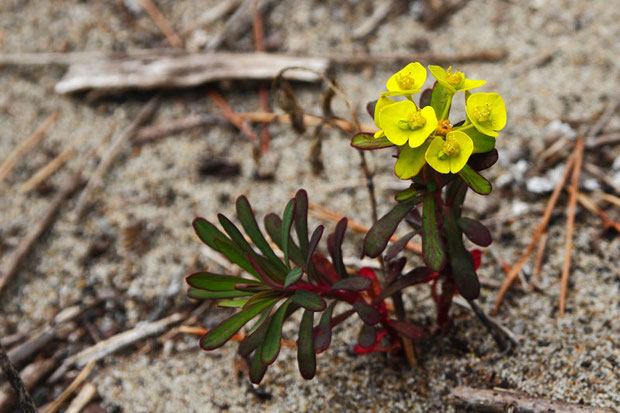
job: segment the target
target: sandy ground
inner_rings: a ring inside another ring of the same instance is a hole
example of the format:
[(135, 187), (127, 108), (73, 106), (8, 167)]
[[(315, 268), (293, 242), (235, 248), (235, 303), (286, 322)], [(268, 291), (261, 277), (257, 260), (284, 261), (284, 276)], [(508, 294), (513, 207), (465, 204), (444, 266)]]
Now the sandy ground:
[[(455, 307), (454, 337), (420, 342), (419, 349), (425, 370), (405, 368), (403, 360), (376, 355), (359, 357), (352, 355), (358, 329), (352, 322), (337, 331), (331, 349), (319, 357), (318, 374), (312, 382), (303, 381), (296, 370), (294, 350), (285, 350), (262, 382), (259, 395), (237, 371), (236, 344), (208, 353), (198, 350), (196, 337), (178, 337), (157, 351), (137, 355), (130, 352), (107, 358), (99, 367), (94, 381), (107, 411), (144, 412), (215, 411), (454, 411), (449, 389), (460, 384), (482, 387), (501, 386), (551, 398), (617, 408), (620, 404), (619, 236), (602, 230), (599, 219), (579, 207), (566, 317), (557, 319), (559, 276), (563, 254), (566, 195), (562, 195), (552, 221), (540, 292), (509, 293), (497, 318), (521, 339), (515, 355), (500, 357), (492, 339), (466, 309)], [(131, 327), (144, 318), (155, 301), (169, 290), (177, 307), (185, 303), (183, 277), (191, 266), (216, 268), (193, 235), (189, 222), (198, 214), (213, 220), (218, 211), (232, 216), (234, 198), (246, 193), (258, 214), (282, 210), (289, 195), (301, 186), (308, 189), (311, 200), (370, 225), (369, 203), (357, 157), (343, 134), (327, 131), (324, 142), (325, 173), (313, 177), (307, 160), (309, 133), (299, 136), (287, 126), (271, 126), (272, 148), (262, 161), (261, 170), (273, 173), (274, 180), (256, 181), (249, 142), (234, 129), (224, 126), (183, 133), (129, 152), (119, 158), (96, 194), (85, 218), (76, 223), (71, 218), (69, 202), (1, 298), (0, 335), (34, 331), (61, 309), (111, 291), (122, 297), (123, 310), (102, 314), (93, 321), (102, 332)], [(267, 40), (280, 52), (305, 54), (350, 53), (367, 49), (372, 53), (430, 51), (443, 54), (500, 49), (510, 53), (502, 62), (459, 65), (469, 77), (489, 80), (483, 91), (498, 91), (506, 101), (510, 120), (497, 143), (501, 161), (487, 173), (496, 189), (489, 197), (471, 195), (467, 208), (491, 227), (498, 252), (510, 262), (526, 247), (549, 194), (528, 192), (525, 181), (535, 176), (546, 176), (546, 168), (534, 169), (535, 154), (545, 147), (545, 125), (560, 118), (587, 119), (600, 112), (617, 91), (620, 78), (620, 9), (607, 0), (543, 1), (471, 1), (435, 31), (428, 31), (416, 20), (417, 2), (390, 17), (367, 41), (353, 41), (349, 33), (372, 12), (372, 1), (307, 1), (278, 3), (266, 20)], [(0, 161), (53, 111), (60, 111), (60, 119), (37, 149), (24, 157), (0, 187), (0, 255), (2, 264), (42, 213), (80, 156), (47, 181), (48, 190), (21, 194), (18, 186), (63, 149), (73, 148), (83, 156), (109, 131), (119, 131), (129, 123), (151, 94), (129, 94), (95, 101), (55, 95), (52, 88), (65, 71), (64, 67), (0, 67)], [(132, 14), (123, 2), (33, 1), (3, 0), (0, 6), (0, 53), (122, 50), (165, 46), (165, 40), (147, 16)], [(334, 72), (367, 123), (362, 107), (382, 90), (388, 75), (401, 68), (384, 62), (366, 70), (336, 65)], [(155, 122), (216, 109), (203, 88), (166, 94)], [(369, 161), (376, 170), (380, 214), (390, 207), (395, 187), (405, 187), (391, 174), (392, 161), (384, 151), (370, 156)], [(216, 1), (156, 1), (178, 32)], [(258, 110), (256, 87), (234, 84), (221, 90), (237, 111)], [(200, 176), (199, 164), (210, 157), (241, 164), (241, 175), (230, 178)], [(620, 166), (618, 146), (593, 149), (590, 158), (619, 182)], [(426, 287), (409, 294), (412, 319), (430, 324), (433, 311)], [(298, 84), (296, 92), (307, 111), (319, 114), (320, 87)], [(504, 277), (490, 253), (485, 254), (480, 275), (500, 282)], [(221, 31), (223, 23), (219, 22), (188, 38), (192, 45)], [(232, 40), (229, 50), (252, 51), (251, 35)], [(490, 311), (498, 290), (484, 288), (479, 303)], [(90, 245), (99, 239), (111, 243), (98, 257), (87, 257)], [(362, 238), (348, 233), (348, 256), (357, 256)], [(585, 173), (581, 184), (595, 196), (597, 181)], [(551, 57), (540, 66), (521, 65), (549, 51)], [(215, 324), (222, 314), (208, 313), (200, 323), (207, 327)], [(41, 404), (56, 396), (43, 389), (34, 394)], [(75, 333), (75, 345), (90, 342), (84, 331)], [(614, 117), (605, 130), (618, 131), (620, 117)], [(349, 117), (341, 101), (333, 106), (340, 115)]]

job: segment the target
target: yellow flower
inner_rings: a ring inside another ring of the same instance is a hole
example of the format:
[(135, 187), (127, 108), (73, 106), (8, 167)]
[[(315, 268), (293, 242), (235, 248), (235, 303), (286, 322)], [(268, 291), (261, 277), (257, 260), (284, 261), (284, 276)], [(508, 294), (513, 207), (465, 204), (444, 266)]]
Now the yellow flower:
[(394, 172), (399, 178), (404, 180), (409, 179), (417, 175), (426, 163), (425, 154), (431, 141), (428, 140), (421, 145), (415, 148), (412, 148), (406, 145), (402, 147), (397, 161), (394, 168)]
[(386, 85), (388, 92), (380, 93), (384, 96), (392, 96), (401, 95), (408, 96), (420, 92), (421, 88), (425, 82), (427, 73), (425, 68), (418, 62), (408, 64), (405, 68), (404, 68), (390, 77)]
[(401, 146), (408, 142), (411, 148), (415, 148), (423, 144), (428, 136), (436, 129), (438, 123), (434, 109), (430, 106), (425, 107), (420, 110), (412, 101), (407, 100), (384, 106), (379, 114), (379, 118), (380, 124), (388, 140), (396, 145)]
[(379, 114), (384, 107), (397, 102), (387, 97), (382, 96), (378, 100), (375, 106), (374, 115), (374, 119), (375, 125), (380, 129), (374, 134), (374, 138), (379, 138), (385, 136), (385, 134), (381, 127), (379, 116)]
[(485, 84), (486, 80), (481, 80), (467, 79), (461, 71), (452, 72), (452, 68), (450, 67), (446, 70), (439, 66), (429, 65), (429, 69), (438, 82), (447, 88), (453, 93), (468, 90), (479, 87)]
[(466, 105), (466, 112), (468, 117), (478, 131), (484, 134), (495, 137), (499, 135), (496, 131), (503, 129), (506, 123), (507, 118), (504, 100), (499, 94), (493, 93), (477, 93), (471, 95), (468, 99)]
[(448, 133), (445, 140), (440, 137), (436, 137), (429, 145), (425, 155), (425, 158), (429, 165), (439, 172), (444, 174), (451, 173), (458, 173), (466, 164), (473, 151), (473, 140), (466, 134), (459, 131), (453, 131)]

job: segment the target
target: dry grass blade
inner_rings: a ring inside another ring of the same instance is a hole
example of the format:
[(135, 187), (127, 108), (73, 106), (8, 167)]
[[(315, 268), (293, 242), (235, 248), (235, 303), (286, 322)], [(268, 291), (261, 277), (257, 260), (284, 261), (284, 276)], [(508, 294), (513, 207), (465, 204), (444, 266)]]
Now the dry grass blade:
[(29, 192), (35, 188), (58, 170), (63, 164), (73, 156), (75, 152), (71, 149), (66, 149), (58, 155), (47, 164), (38, 171), (30, 178), (25, 182), (22, 185), (20, 189), (23, 193)]
[(569, 200), (567, 210), (566, 239), (563, 265), (561, 277), (561, 291), (559, 301), (559, 316), (562, 317), (564, 315), (565, 303), (568, 286), (568, 278), (570, 270), (571, 258), (573, 243), (574, 222), (575, 218), (577, 200), (579, 179), (583, 157), (584, 149), (584, 141), (583, 137), (579, 137), (576, 144), (575, 159), (569, 190)]
[(620, 197), (610, 194), (602, 193), (600, 196), (602, 200), (603, 200), (609, 203), (618, 207), (620, 207)]
[(97, 394), (97, 387), (89, 382), (85, 383), (75, 398), (74, 398), (65, 412), (66, 413), (80, 413), (90, 402)]
[(0, 182), (2, 182), (10, 172), (15, 165), (19, 158), (32, 149), (45, 137), (47, 131), (52, 127), (59, 117), (59, 112), (54, 112), (27, 138), (18, 145), (17, 147), (0, 166)]
[(600, 217), (603, 222), (603, 227), (605, 230), (611, 228), (615, 230), (620, 233), (620, 223), (611, 219), (607, 213), (598, 207), (592, 199), (586, 195), (580, 192), (577, 197), (579, 203), (591, 212), (595, 214)]
[(166, 18), (163, 14), (153, 2), (152, 0), (138, 0), (149, 16), (154, 22), (166, 38), (168, 42), (172, 47), (177, 48), (183, 48), (183, 44), (182, 40), (174, 31)]
[(42, 413), (54, 413), (58, 411), (65, 402), (78, 387), (85, 381), (92, 371), (95, 365), (95, 361), (91, 361), (84, 367), (78, 375), (71, 383), (61, 394), (61, 395), (52, 402), (47, 405), (42, 409)]
[(492, 314), (497, 314), (499, 307), (504, 296), (514, 281), (517, 277), (523, 266), (527, 262), (537, 243), (547, 226), (554, 208), (562, 189), (575, 162), (575, 157), (571, 156), (568, 161), (563, 175), (551, 194), (543, 215), (542, 219), (534, 234), (533, 239), (522, 256), (512, 268), (506, 277), (502, 286), (499, 291)]

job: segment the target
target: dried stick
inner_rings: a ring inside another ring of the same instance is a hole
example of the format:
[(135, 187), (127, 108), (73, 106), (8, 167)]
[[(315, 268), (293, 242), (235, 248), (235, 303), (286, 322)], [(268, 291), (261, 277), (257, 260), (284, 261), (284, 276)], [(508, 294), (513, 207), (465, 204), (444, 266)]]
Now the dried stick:
[(78, 375), (71, 383), (61, 394), (61, 395), (52, 402), (47, 405), (42, 409), (42, 413), (56, 413), (64, 403), (79, 386), (85, 381), (92, 371), (95, 365), (95, 361), (91, 361), (86, 365)]
[[(236, 113), (243, 119), (251, 122), (260, 123), (268, 123), (273, 122), (291, 124), (291, 119), (289, 114), (279, 114), (268, 112), (246, 112), (244, 113)], [(353, 132), (357, 129), (354, 124), (342, 119), (332, 119), (327, 121), (325, 126), (338, 128), (348, 132)], [(323, 118), (316, 116), (304, 114), (303, 117), (304, 124), (307, 126), (317, 126), (325, 122)], [(372, 134), (378, 130), (374, 124), (360, 124), (360, 128), (364, 131)]]
[(549, 233), (545, 231), (541, 236), (539, 243), (538, 248), (535, 259), (535, 264), (533, 276), (531, 281), (529, 285), (532, 288), (536, 287), (538, 284), (540, 276), (545, 247), (548, 239)]
[(226, 118), (218, 114), (204, 114), (200, 115), (191, 115), (184, 118), (164, 122), (150, 126), (145, 126), (139, 129), (132, 141), (133, 145), (139, 146), (162, 138), (171, 135), (175, 135), (185, 131), (222, 122), (226, 122)]
[(47, 131), (52, 127), (59, 117), (59, 112), (54, 112), (27, 138), (18, 145), (17, 147), (0, 166), (0, 182), (2, 182), (10, 172), (20, 157), (35, 147), (45, 136)]
[(85, 383), (77, 395), (70, 404), (65, 412), (66, 413), (80, 413), (86, 406), (97, 394), (97, 387), (89, 382)]
[[(57, 362), (53, 359), (41, 359), (30, 364), (20, 371), (20, 375), (26, 389), (30, 390), (35, 387), (37, 383), (51, 371), (56, 366)], [(16, 394), (9, 383), (7, 383), (0, 388), (0, 412), (9, 412), (16, 402)]]
[(174, 31), (163, 14), (153, 2), (152, 0), (139, 0), (140, 3), (150, 17), (164, 35), (171, 46), (175, 48), (183, 48), (183, 44), (182, 40)]
[(504, 295), (508, 290), (513, 281), (516, 279), (524, 264), (526, 263), (534, 249), (540, 237), (545, 230), (551, 217), (554, 208), (562, 189), (575, 162), (575, 157), (571, 156), (568, 161), (563, 175), (562, 177), (554, 189), (550, 197), (546, 207), (541, 221), (535, 232), (532, 240), (521, 257), (507, 275), (502, 286), (499, 291), (494, 308), (492, 312), (493, 315), (497, 314), (500, 305)]
[(254, 144), (258, 144), (258, 138), (255, 133), (249, 125), (244, 120), (244, 119), (237, 115), (232, 108), (223, 97), (220, 93), (214, 90), (210, 90), (209, 95), (215, 102), (219, 107), (222, 115), (232, 123), (236, 127)]
[(620, 143), (620, 133), (608, 133), (610, 134), (600, 135), (598, 138), (586, 139), (585, 147), (588, 149), (597, 148), (603, 145), (608, 145)]
[(377, 28), (389, 14), (392, 9), (394, 4), (394, 0), (384, 0), (381, 2), (376, 4), (372, 14), (361, 23), (358, 27), (354, 29), (351, 35), (353, 39), (357, 40), (365, 38), (377, 29)]
[(475, 62), (495, 62), (504, 59), (508, 54), (506, 50), (497, 49), (499, 50), (492, 50), (476, 51), (467, 53), (447, 54), (425, 53), (398, 53), (376, 54), (358, 53), (349, 55), (345, 54), (332, 54), (326, 55), (332, 63), (344, 65), (348, 66), (355, 65), (380, 64), (391, 65), (401, 62), (406, 62), (417, 61), (438, 64), (453, 64)]
[(583, 193), (579, 192), (577, 196), (577, 199), (580, 204), (591, 212), (599, 216), (603, 222), (603, 228), (606, 230), (610, 228), (614, 229), (620, 233), (620, 223), (611, 219), (607, 213), (598, 207), (594, 201), (589, 197)]
[(570, 270), (571, 258), (573, 243), (574, 224), (577, 201), (579, 179), (583, 157), (584, 149), (584, 140), (581, 135), (576, 142), (575, 159), (575, 163), (573, 168), (569, 190), (569, 200), (567, 208), (566, 241), (565, 246), (563, 266), (561, 276), (561, 291), (559, 299), (559, 316), (562, 317), (564, 315), (565, 303), (568, 286), (568, 278)]
[[(253, 0), (253, 32), (256, 52), (265, 52), (264, 28), (262, 16), (258, 8), (258, 0)], [(259, 100), (260, 110), (266, 112), (270, 111), (269, 102), (269, 96), (268, 91), (265, 85), (261, 85), (259, 88)], [(263, 125), (261, 132), (261, 153), (264, 153), (268, 151), (270, 144), (270, 135), (267, 125)]]
[(0, 345), (0, 368), (17, 395), (22, 412), (27, 413), (33, 412), (36, 413), (37, 411), (36, 407), (27, 389), (18, 372), (11, 363), (3, 347)]
[(620, 197), (615, 196), (615, 195), (604, 193), (603, 192), (600, 196), (602, 200), (603, 200), (613, 205), (620, 207)]
[(211, 8), (202, 13), (195, 21), (184, 28), (181, 33), (184, 37), (202, 26), (207, 26), (216, 22), (231, 12), (241, 4), (241, 0), (225, 0), (221, 1)]
[(479, 389), (462, 386), (458, 386), (453, 389), (451, 394), (456, 400), (457, 404), (466, 405), (476, 411), (493, 412), (502, 413), (506, 412), (519, 413), (547, 413), (551, 412), (574, 413), (614, 413), (614, 409), (600, 408), (579, 404), (534, 397), (530, 396), (525, 393), (496, 388), (492, 390), (486, 389)]
[(20, 189), (22, 193), (27, 193), (35, 188), (55, 172), (68, 160), (74, 155), (74, 151), (71, 149), (66, 149), (53, 159), (47, 164), (39, 170), (30, 178), (25, 182), (22, 185)]
[(129, 146), (129, 142), (137, 131), (139, 127), (149, 119), (158, 107), (160, 99), (159, 95), (156, 95), (143, 107), (134, 121), (113, 140), (93, 174), (89, 179), (85, 188), (78, 199), (75, 209), (75, 215), (76, 219), (80, 218), (84, 212), (86, 205), (93, 193), (101, 184), (105, 175), (115, 159), (123, 150)]
[(583, 169), (588, 173), (600, 180), (610, 187), (615, 191), (620, 194), (620, 185), (617, 184), (606, 171), (604, 171), (598, 166), (590, 162), (586, 161), (583, 164)]
[(20, 365), (25, 361), (30, 358), (42, 348), (51, 342), (56, 337), (56, 327), (46, 327), (45, 329), (15, 348), (10, 350), (8, 353), (8, 357), (14, 365)]
[[(316, 217), (335, 222), (341, 220), (344, 216), (319, 205), (309, 201), (308, 204), (309, 209)], [(371, 229), (369, 228), (349, 219), (348, 222), (348, 228), (359, 233), (366, 233)], [(406, 247), (407, 250), (420, 254), (422, 253), (421, 246), (419, 243), (409, 242)], [(389, 241), (395, 242), (399, 239), (397, 236), (392, 236)]]
[(601, 116), (598, 120), (590, 129), (587, 135), (589, 137), (595, 137), (599, 135), (607, 124), (612, 116), (616, 113), (616, 109), (620, 104), (620, 94), (614, 97), (607, 105), (604, 111)]

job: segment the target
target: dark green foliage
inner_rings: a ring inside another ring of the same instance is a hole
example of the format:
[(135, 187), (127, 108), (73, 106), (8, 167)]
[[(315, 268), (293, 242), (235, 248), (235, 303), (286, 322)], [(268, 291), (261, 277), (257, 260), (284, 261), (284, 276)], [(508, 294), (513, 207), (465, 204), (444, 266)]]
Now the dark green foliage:
[(439, 231), (439, 225), (437, 217), (437, 209), (434, 195), (430, 192), (425, 195), (424, 199), (422, 221), (422, 251), (425, 264), (431, 269), (435, 271), (441, 271), (446, 263), (446, 255), (441, 235)]

